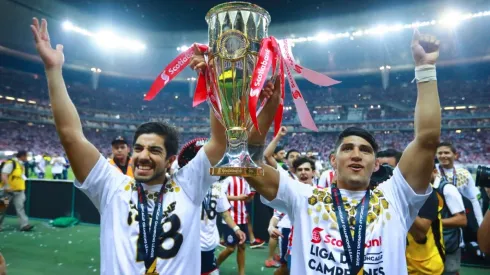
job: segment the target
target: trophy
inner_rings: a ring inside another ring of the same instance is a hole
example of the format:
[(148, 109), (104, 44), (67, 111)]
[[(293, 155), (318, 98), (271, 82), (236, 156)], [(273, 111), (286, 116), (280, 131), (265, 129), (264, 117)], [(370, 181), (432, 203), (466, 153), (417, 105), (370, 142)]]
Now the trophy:
[[(263, 169), (253, 162), (247, 149), (248, 143), (248, 134), (252, 129), (253, 125), (248, 108), (248, 104), (252, 75), (256, 65), (262, 39), (268, 37), (268, 28), (271, 18), (267, 11), (256, 5), (244, 2), (230, 2), (215, 6), (206, 15), (209, 39), (208, 66), (206, 73), (206, 84), (208, 92), (208, 102), (218, 120), (226, 127), (227, 147), (225, 154), (219, 163), (210, 169), (211, 175), (222, 176), (252, 176), (263, 175)], [(277, 70), (273, 73), (272, 80), (278, 75)]]

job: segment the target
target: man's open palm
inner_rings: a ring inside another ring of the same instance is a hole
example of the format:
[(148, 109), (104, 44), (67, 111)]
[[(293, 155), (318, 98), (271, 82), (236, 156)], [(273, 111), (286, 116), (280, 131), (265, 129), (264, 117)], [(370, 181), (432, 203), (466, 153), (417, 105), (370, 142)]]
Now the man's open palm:
[(59, 44), (56, 45), (56, 49), (52, 48), (47, 27), (47, 21), (44, 19), (41, 20), (41, 26), (37, 18), (33, 18), (32, 26), (30, 26), (35, 40), (36, 48), (42, 59), (45, 65), (45, 69), (61, 68), (64, 62), (63, 46)]

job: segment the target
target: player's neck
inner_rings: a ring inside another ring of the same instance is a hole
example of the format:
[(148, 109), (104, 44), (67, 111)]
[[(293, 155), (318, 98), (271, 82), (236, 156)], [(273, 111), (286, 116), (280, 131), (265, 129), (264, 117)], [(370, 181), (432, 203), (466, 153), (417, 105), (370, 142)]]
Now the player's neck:
[(454, 168), (454, 164), (452, 163), (451, 163), (447, 165), (443, 165), (441, 164), (442, 167), (447, 170), (452, 169)]
[(364, 191), (368, 189), (369, 185), (369, 182), (368, 184), (354, 183), (356, 184), (341, 182), (343, 181), (337, 181), (337, 187), (340, 189), (342, 189), (350, 191)]
[(167, 180), (167, 178), (164, 173), (163, 177), (159, 177), (154, 179), (150, 181), (145, 183), (145, 184), (149, 186), (153, 186), (163, 184), (165, 184)]
[(116, 161), (118, 165), (121, 166), (126, 166), (128, 162), (128, 158), (126, 157), (122, 158), (114, 159), (115, 163)]

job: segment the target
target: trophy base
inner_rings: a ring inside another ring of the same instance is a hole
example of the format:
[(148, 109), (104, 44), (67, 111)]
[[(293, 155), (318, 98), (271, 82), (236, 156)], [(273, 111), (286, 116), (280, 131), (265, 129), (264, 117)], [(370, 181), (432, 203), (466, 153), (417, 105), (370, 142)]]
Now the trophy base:
[(214, 176), (235, 176), (246, 177), (263, 176), (264, 172), (262, 168), (260, 167), (247, 168), (245, 167), (212, 167), (214, 168), (210, 168), (210, 174)]
[(214, 176), (233, 176), (246, 177), (263, 176), (264, 172), (261, 167), (254, 163), (247, 149), (248, 137), (246, 129), (241, 127), (234, 127), (226, 130), (227, 142), (227, 148), (223, 157), (219, 163), (210, 169), (210, 174)]

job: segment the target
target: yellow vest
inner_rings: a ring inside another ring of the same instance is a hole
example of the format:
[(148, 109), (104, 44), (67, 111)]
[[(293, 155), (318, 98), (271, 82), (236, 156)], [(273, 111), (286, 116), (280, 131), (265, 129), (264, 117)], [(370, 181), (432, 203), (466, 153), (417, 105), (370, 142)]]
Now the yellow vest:
[[(127, 170), (126, 175), (132, 178), (134, 178), (133, 172), (132, 161), (130, 157), (128, 160), (128, 166)], [(115, 167), (122, 173), (122, 171), (116, 164), (113, 159), (109, 159), (109, 163)]]
[[(24, 165), (19, 162), (19, 161), (13, 159), (9, 160), (6, 160), (10, 162), (15, 162), (14, 168), (12, 171), (8, 176), (8, 182), (9, 188), (13, 190), (14, 191), (24, 191), (25, 189), (25, 184), (24, 175), (25, 177), (24, 170)], [(6, 185), (3, 182), (2, 185)]]
[(444, 205), (444, 202), (441, 196), (436, 192), (439, 204), (438, 207), (438, 218), (433, 222), (426, 235), (426, 242), (422, 244), (416, 242), (410, 232), (408, 233), (407, 240), (406, 255), (408, 271), (408, 274), (425, 274), (429, 275), (442, 274), (444, 270), (444, 263), (441, 254), (445, 254), (443, 235), (443, 230), (441, 212)]

